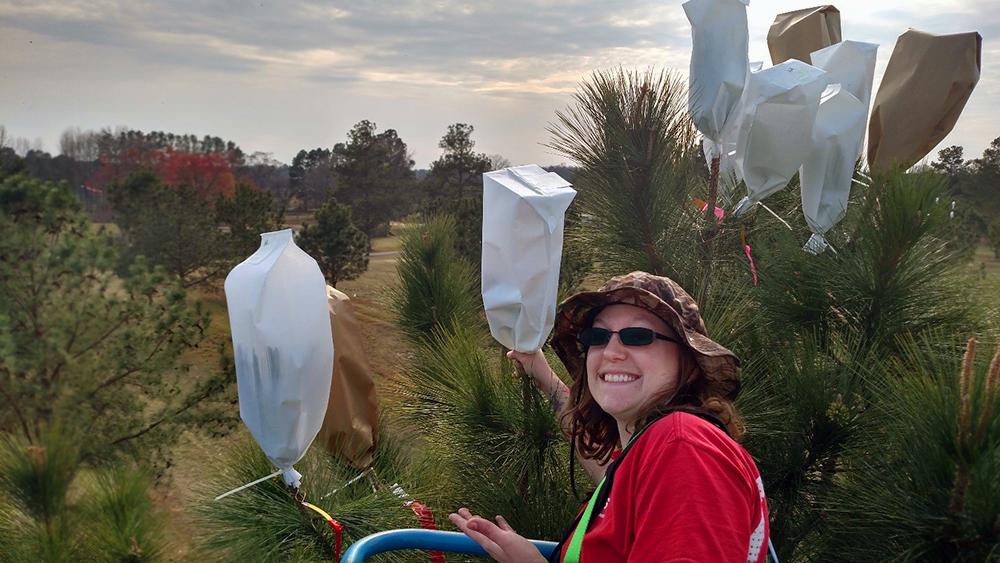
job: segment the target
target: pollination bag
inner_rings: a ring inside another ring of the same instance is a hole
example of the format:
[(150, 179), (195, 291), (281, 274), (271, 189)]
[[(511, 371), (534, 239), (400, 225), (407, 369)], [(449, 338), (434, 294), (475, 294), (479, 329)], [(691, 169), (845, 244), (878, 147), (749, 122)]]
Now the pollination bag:
[[(712, 161), (716, 156), (720, 156), (719, 185), (719, 193), (723, 202), (730, 199), (734, 196), (738, 184), (743, 180), (736, 165), (735, 157), (736, 153), (736, 138), (739, 122), (738, 113), (735, 113), (727, 123), (721, 134), (721, 139), (717, 142), (703, 136), (702, 145), (706, 166), (711, 171)], [(750, 61), (749, 66), (749, 73), (758, 72), (763, 68), (763, 61)]]
[(876, 95), (869, 124), (867, 159), (871, 170), (896, 167), (909, 168), (929, 153), (953, 128), (979, 79), (981, 66), (982, 36), (977, 32), (937, 35), (910, 29), (898, 38)]
[(360, 329), (360, 325), (348, 296), (332, 287), (326, 286), (329, 317), (334, 337), (334, 363), (326, 413), (317, 439), (329, 452), (342, 458), (360, 471), (372, 465), (378, 430), (378, 407), (376, 389)]
[(748, 32), (746, 8), (750, 0), (690, 0), (682, 4), (691, 26), (693, 44), (689, 77), (689, 108), (692, 119), (700, 132), (717, 144), (722, 141), (722, 133), (741, 96), (748, 71)]
[(840, 84), (864, 105), (866, 112), (870, 104), (878, 46), (878, 44), (846, 40), (811, 53), (812, 65), (827, 72), (828, 84)]
[(812, 150), (800, 168), (801, 198), (805, 219), (813, 234), (804, 247), (806, 251), (817, 254), (823, 251), (828, 245), (823, 235), (845, 215), (857, 160), (861, 150), (865, 131), (867, 107), (841, 84), (833, 84), (824, 91), (818, 110), (812, 136)]
[(563, 238), (565, 213), (576, 194), (571, 185), (557, 174), (548, 172), (535, 164), (492, 171), (483, 175), (482, 296), (491, 334), (503, 347), (522, 352), (532, 352), (541, 348), (554, 325)]
[(295, 245), (291, 229), (261, 234), (261, 247), (228, 274), (224, 285), (232, 334), (241, 418), (267, 456), (281, 471), (285, 484), (298, 489), (302, 477), (293, 467), (303, 456), (320, 429), (326, 410), (329, 395), (334, 349), (327, 304), (326, 283), (316, 261)]
[(813, 127), (821, 95), (827, 84), (825, 71), (793, 59), (749, 75), (739, 110), (735, 157), (739, 175), (746, 183), (748, 194), (736, 206), (734, 213), (738, 216), (745, 214), (754, 204), (786, 186), (811, 151)]
[(777, 65), (791, 59), (811, 64), (816, 64), (810, 58), (810, 53), (841, 41), (841, 26), (839, 10), (830, 4), (778, 14), (767, 33), (767, 42), (773, 65)]

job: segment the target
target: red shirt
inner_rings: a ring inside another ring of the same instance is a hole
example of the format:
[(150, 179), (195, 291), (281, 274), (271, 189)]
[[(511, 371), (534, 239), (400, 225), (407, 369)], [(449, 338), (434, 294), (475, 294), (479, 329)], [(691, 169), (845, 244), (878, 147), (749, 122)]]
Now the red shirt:
[(638, 438), (617, 470), (607, 504), (597, 508), (582, 544), (581, 563), (694, 561), (763, 563), (766, 558), (769, 533), (767, 506), (759, 473), (749, 454), (738, 444), (710, 423), (694, 415), (678, 412), (658, 420)]

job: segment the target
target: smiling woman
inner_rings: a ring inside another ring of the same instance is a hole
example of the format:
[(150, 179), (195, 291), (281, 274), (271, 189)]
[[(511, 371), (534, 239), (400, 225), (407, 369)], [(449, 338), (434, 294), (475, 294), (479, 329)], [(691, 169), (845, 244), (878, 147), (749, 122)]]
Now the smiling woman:
[[(759, 472), (750, 456), (736, 441), (743, 435), (743, 424), (732, 403), (739, 389), (738, 361), (733, 353), (708, 337), (697, 304), (682, 288), (668, 278), (637, 272), (610, 279), (599, 291), (576, 294), (560, 306), (552, 344), (574, 380), (569, 388), (556, 377), (540, 351), (531, 354), (511, 352), (507, 355), (521, 363), (560, 414), (563, 427), (591, 477), (600, 482), (572, 529), (552, 555), (553, 560), (568, 562), (588, 561), (669, 560), (762, 562), (766, 559), (769, 537), (767, 508)], [(462, 508), (449, 519), (499, 561), (545, 561), (534, 547), (498, 516), (495, 522), (475, 515)]]

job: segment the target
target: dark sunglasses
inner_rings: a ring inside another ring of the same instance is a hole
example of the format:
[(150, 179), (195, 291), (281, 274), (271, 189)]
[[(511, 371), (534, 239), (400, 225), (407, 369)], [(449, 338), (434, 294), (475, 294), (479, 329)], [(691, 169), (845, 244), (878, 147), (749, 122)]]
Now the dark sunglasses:
[(628, 327), (615, 332), (604, 328), (592, 327), (581, 331), (577, 340), (586, 347), (603, 346), (609, 343), (613, 334), (618, 334), (622, 344), (626, 346), (647, 346), (657, 339), (680, 343), (676, 338), (658, 333), (651, 329), (640, 327)]

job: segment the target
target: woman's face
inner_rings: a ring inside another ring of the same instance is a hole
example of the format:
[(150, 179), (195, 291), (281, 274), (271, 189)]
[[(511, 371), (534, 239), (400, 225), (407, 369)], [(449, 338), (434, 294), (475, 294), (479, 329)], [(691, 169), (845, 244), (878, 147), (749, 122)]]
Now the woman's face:
[[(645, 346), (624, 346), (619, 337), (616, 333), (607, 345), (588, 348), (586, 365), (589, 389), (597, 404), (620, 423), (629, 424), (635, 421), (641, 408), (650, 398), (675, 388), (679, 382), (680, 354), (679, 345), (673, 342), (657, 339)], [(615, 331), (630, 327), (649, 328), (659, 333), (672, 336), (674, 332), (663, 320), (646, 309), (626, 304), (616, 304), (605, 307), (596, 317), (592, 326)]]

